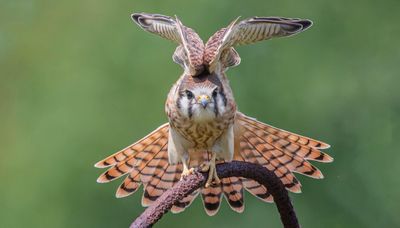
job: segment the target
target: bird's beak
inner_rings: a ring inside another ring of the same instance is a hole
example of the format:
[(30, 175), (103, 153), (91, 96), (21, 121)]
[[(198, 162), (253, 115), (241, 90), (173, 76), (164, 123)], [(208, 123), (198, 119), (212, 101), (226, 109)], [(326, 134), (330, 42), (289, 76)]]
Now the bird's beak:
[(211, 100), (209, 96), (205, 95), (201, 95), (197, 97), (197, 103), (201, 104), (204, 107), (202, 108), (206, 108), (207, 104), (210, 103)]

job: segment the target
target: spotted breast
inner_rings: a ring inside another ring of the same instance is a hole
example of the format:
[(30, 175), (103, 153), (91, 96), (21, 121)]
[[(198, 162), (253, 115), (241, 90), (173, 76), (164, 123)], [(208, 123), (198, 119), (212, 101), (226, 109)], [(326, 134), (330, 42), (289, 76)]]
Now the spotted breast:
[[(197, 77), (193, 77), (183, 74), (170, 91), (166, 104), (166, 112), (168, 116), (170, 125), (173, 128), (187, 141), (189, 150), (211, 150), (215, 143), (233, 124), (236, 111), (236, 106), (230, 89), (227, 83), (225, 75), (210, 74), (205, 72)], [(201, 98), (205, 99), (202, 104)]]

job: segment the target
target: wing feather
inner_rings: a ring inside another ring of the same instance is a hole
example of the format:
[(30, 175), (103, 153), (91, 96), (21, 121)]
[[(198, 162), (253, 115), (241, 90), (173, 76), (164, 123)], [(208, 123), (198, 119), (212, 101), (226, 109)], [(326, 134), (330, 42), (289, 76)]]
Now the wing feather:
[(215, 215), (218, 211), (220, 207), (221, 200), (222, 194), (222, 186), (223, 185), (219, 184), (217, 185), (213, 185), (206, 188), (204, 186), (201, 190), (202, 199), (204, 207), (205, 210), (208, 215), (211, 216)]
[[(319, 179), (323, 178), (321, 171), (311, 164), (308, 160), (313, 160), (321, 162), (330, 162), (334, 159), (327, 154), (320, 151), (320, 149), (329, 148), (329, 145), (323, 142), (306, 137), (276, 128), (258, 121), (243, 114), (238, 112), (237, 114), (235, 132), (235, 140), (239, 142), (238, 150), (243, 160), (254, 163), (260, 164), (272, 171), (281, 179), (286, 188), (293, 192), (301, 192), (301, 185), (293, 174), (293, 172), (299, 173), (310, 177)], [(254, 183), (243, 182), (247, 190), (248, 188), (247, 184), (252, 185), (249, 187), (255, 186)], [(261, 189), (256, 186), (257, 191), (263, 193)], [(238, 152), (236, 150), (236, 158)], [(256, 191), (255, 195), (259, 194)]]
[(222, 188), (224, 196), (232, 210), (233, 210), (240, 213), (244, 211), (243, 185), (242, 182), (241, 178), (235, 177), (231, 177), (229, 178), (222, 178), (221, 180)]
[(173, 60), (188, 70), (191, 74), (195, 75), (199, 73), (203, 70), (203, 61), (204, 43), (194, 30), (183, 25), (177, 17), (173, 18), (168, 16), (158, 14), (136, 13), (131, 15), (134, 22), (144, 30), (149, 32), (155, 34), (179, 44), (173, 56)]
[(166, 133), (168, 130), (169, 124), (165, 123), (155, 130), (146, 136), (131, 145), (100, 161), (95, 164), (95, 167), (100, 168), (104, 168), (112, 166), (120, 162), (128, 159), (133, 155), (138, 152), (143, 150), (145, 148), (150, 145), (161, 137), (164, 137)]
[(236, 56), (232, 51), (234, 46), (254, 43), (259, 41), (266, 40), (276, 37), (282, 37), (294, 35), (305, 30), (311, 26), (312, 22), (306, 19), (275, 17), (254, 17), (243, 20), (238, 23), (237, 24), (238, 18), (229, 24), (226, 28), (222, 28), (209, 38), (205, 46), (204, 59), (204, 64), (208, 65), (210, 72), (214, 72), (217, 68), (220, 61), (224, 69), (230, 66), (237, 66), (240, 62), (240, 57)]

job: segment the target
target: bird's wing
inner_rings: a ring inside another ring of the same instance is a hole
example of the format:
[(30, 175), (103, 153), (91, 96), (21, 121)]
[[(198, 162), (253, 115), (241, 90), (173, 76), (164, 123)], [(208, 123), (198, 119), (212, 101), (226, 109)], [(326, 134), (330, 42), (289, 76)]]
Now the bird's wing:
[(266, 40), (276, 37), (282, 37), (294, 35), (305, 30), (311, 26), (312, 22), (306, 19), (275, 17), (253, 17), (237, 23), (238, 19), (234, 20), (230, 25), (218, 31), (212, 36), (210, 37), (205, 46), (204, 59), (204, 63), (208, 66), (210, 71), (212, 72), (216, 69), (219, 62), (221, 62), (224, 68), (238, 65), (240, 62), (240, 58), (233, 48), (234, 46), (254, 43), (259, 41)]
[(192, 74), (196, 74), (202, 71), (203, 67), (203, 58), (204, 46), (203, 42), (196, 32), (192, 29), (183, 25), (179, 19), (159, 14), (136, 13), (131, 15), (134, 22), (144, 30), (155, 34), (179, 44), (173, 56), (174, 61), (182, 66)]
[[(180, 176), (182, 172), (182, 164), (171, 165), (168, 161), (168, 138), (169, 124), (167, 123), (162, 125), (154, 131), (140, 140), (126, 148), (96, 163), (95, 167), (101, 168), (110, 167), (107, 171), (100, 175), (97, 181), (101, 183), (109, 182), (127, 174), (124, 181), (117, 190), (116, 195), (119, 199), (135, 193), (142, 183), (144, 184), (144, 190), (142, 198), (142, 206), (150, 206), (154, 201), (166, 191), (175, 185), (180, 180)], [(198, 193), (197, 191), (183, 199), (170, 210), (176, 213), (182, 211), (189, 206)]]
[[(154, 201), (166, 191), (175, 185), (180, 180), (180, 176), (182, 172), (182, 163), (171, 165), (168, 161), (168, 140), (169, 124), (165, 123), (154, 131), (140, 140), (124, 149), (96, 163), (95, 167), (100, 168), (110, 167), (107, 171), (100, 175), (97, 181), (100, 183), (107, 183), (127, 174), (124, 181), (117, 190), (116, 195), (119, 198), (128, 196), (136, 192), (142, 183), (144, 184), (144, 190), (142, 198), (142, 206), (150, 206)], [(173, 213), (177, 213), (181, 212), (190, 205), (200, 192), (202, 192), (205, 205), (212, 211), (211, 204), (212, 203), (211, 196), (206, 194), (209, 192), (216, 193), (214, 188), (207, 188), (206, 190), (202, 189), (196, 191), (184, 198), (170, 209)], [(199, 160), (191, 160), (190, 167), (198, 167), (203, 158)], [(204, 154), (206, 160), (208, 155)]]
[[(293, 192), (301, 192), (301, 185), (292, 172), (299, 173), (314, 178), (319, 179), (323, 178), (322, 173), (308, 161), (311, 160), (322, 162), (332, 162), (333, 158), (319, 150), (329, 148), (329, 145), (323, 142), (306, 137), (273, 127), (258, 121), (243, 114), (238, 112), (235, 124), (235, 158), (246, 161), (259, 164), (274, 172), (281, 180), (287, 189)], [(257, 195), (261, 194), (266, 201), (270, 200), (268, 194), (253, 183), (244, 181), (245, 186), (252, 194)]]

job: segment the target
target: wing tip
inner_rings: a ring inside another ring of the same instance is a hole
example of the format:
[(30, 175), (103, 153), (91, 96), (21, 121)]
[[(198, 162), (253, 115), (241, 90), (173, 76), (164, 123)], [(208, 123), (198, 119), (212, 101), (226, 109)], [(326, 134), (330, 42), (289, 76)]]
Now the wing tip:
[(304, 31), (308, 29), (314, 24), (312, 20), (307, 19), (303, 19), (298, 22), (299, 23), (303, 26), (302, 31)]
[(209, 216), (215, 216), (218, 212), (220, 208), (220, 205), (217, 205), (219, 206), (215, 209), (209, 209), (205, 206), (204, 206), (206, 214)]
[(149, 207), (152, 203), (150, 200), (144, 197), (142, 197), (141, 204), (143, 207)]
[(323, 173), (319, 170), (318, 169), (317, 174), (315, 179), (324, 179), (324, 177)]
[(298, 194), (302, 193), (301, 186), (300, 184), (300, 186), (292, 187), (288, 189), (290, 192)]
[(95, 168), (105, 168), (108, 166), (106, 165), (105, 165), (103, 161), (100, 161), (95, 164), (94, 165)]
[(133, 21), (138, 25), (141, 27), (144, 26), (141, 21), (141, 17), (142, 17), (144, 13), (132, 13), (130, 16)]
[(329, 163), (333, 162), (334, 160), (334, 158), (327, 154), (325, 154), (324, 161), (324, 162)]
[(170, 211), (174, 214), (177, 214), (182, 212), (187, 208), (185, 207), (179, 207), (174, 205), (171, 209)]
[(127, 195), (129, 195), (124, 192), (119, 192), (123, 190), (118, 189), (115, 195), (115, 197), (119, 199), (119, 198), (123, 198), (127, 196)]
[(305, 158), (308, 160), (312, 160), (323, 163), (330, 163), (334, 161), (334, 158), (332, 157), (328, 154), (321, 152), (320, 151), (320, 155), (318, 157), (314, 158)]
[(318, 142), (321, 144), (315, 148), (317, 149), (327, 149), (331, 148), (331, 145), (323, 142)]
[(111, 175), (109, 171), (111, 170), (107, 170), (107, 171), (100, 175), (96, 181), (98, 182), (96, 183), (107, 183), (119, 178), (120, 177), (123, 175), (119, 176), (115, 176)]
[(98, 183), (107, 183), (111, 181), (107, 179), (103, 173), (101, 176), (100, 175), (96, 181)]
[(228, 204), (229, 204), (231, 209), (236, 212), (239, 213), (243, 213), (244, 211), (244, 202), (241, 203), (241, 206), (232, 206), (232, 205), (229, 201)]

